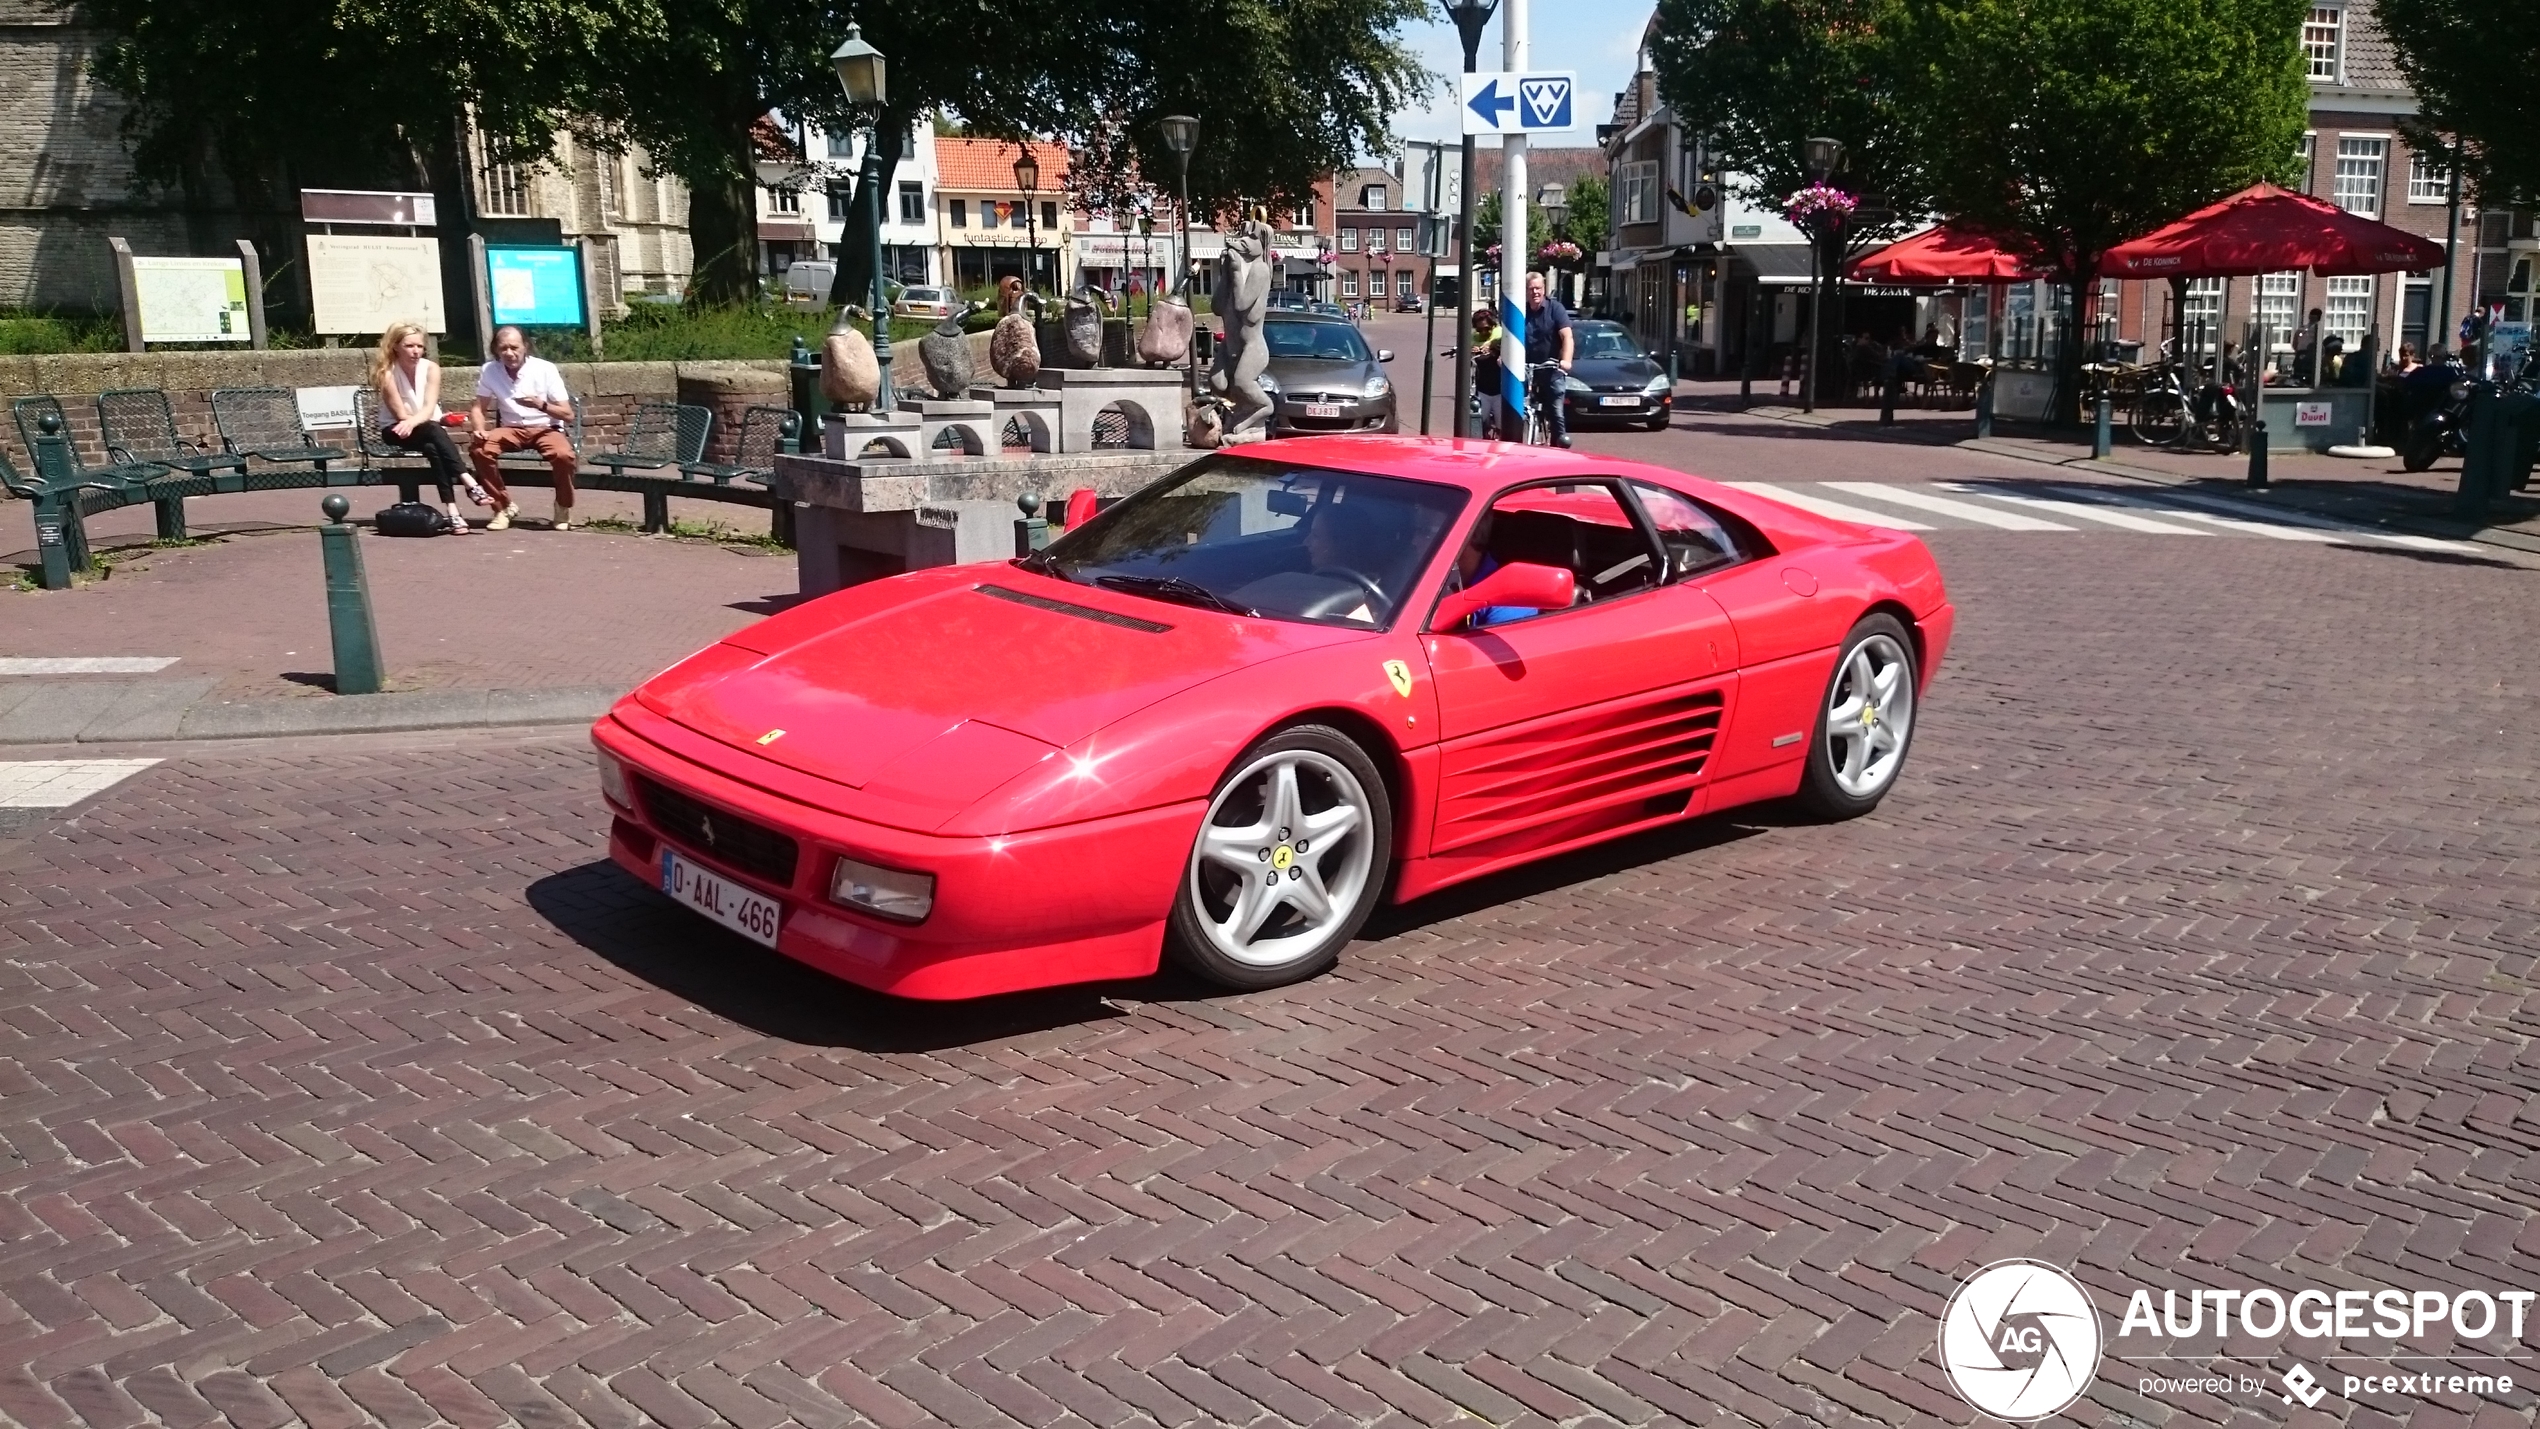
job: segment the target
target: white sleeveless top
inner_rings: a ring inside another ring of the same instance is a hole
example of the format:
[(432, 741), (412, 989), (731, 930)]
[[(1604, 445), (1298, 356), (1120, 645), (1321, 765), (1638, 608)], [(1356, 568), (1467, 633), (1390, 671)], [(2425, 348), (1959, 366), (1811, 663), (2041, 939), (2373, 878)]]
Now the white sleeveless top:
[[(420, 409), (422, 405), (418, 386), (428, 375), (437, 370), (437, 364), (426, 358), (418, 362), (415, 383), (408, 382), (399, 364), (393, 361), (386, 368), (386, 379), (400, 402), (409, 407)], [(383, 402), (378, 411), (378, 425), (383, 429), (392, 428), (400, 419)], [(437, 420), (438, 412), (424, 412), (425, 420)]]

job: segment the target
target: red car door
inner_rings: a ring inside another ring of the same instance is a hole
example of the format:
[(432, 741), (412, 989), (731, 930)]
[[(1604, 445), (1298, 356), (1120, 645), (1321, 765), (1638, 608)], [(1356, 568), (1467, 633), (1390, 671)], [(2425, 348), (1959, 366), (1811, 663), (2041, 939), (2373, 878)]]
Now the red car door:
[(1574, 481), (1504, 494), (1494, 505), (1462, 564), (1529, 562), (1569, 567), (1582, 594), (1573, 606), (1425, 637), (1441, 722), (1438, 794), (1429, 855), (1450, 878), (1685, 811), (1734, 696), (1735, 641), (1722, 608), (1701, 589), (1668, 580), (1669, 564), (1652, 528), (1625, 504), (1618, 483)]

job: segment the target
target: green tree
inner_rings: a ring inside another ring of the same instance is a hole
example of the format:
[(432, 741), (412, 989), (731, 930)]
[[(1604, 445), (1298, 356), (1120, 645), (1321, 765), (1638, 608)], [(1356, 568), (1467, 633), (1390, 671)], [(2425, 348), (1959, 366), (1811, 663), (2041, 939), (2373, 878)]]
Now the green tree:
[(2416, 95), (2420, 113), (2404, 123), (2413, 145), (2439, 153), (2458, 143), (2464, 179), (2485, 207), (2525, 206), (2540, 200), (2540, 97), (2530, 78), (2540, 71), (2540, 7), (2483, 0), (2412, 0), (2375, 7), (2374, 17), (2394, 42), (2400, 66)]
[(1601, 174), (1583, 174), (1571, 185), (1567, 197), (1568, 210), (1556, 234), (1577, 244), (1591, 262), (1595, 253), (1608, 247), (1610, 242), (1610, 195), (1607, 181)]
[(1905, 63), (1900, 87), (1940, 212), (1993, 230), (2023, 235), (2053, 262), (2069, 297), (2058, 404), (2065, 421), (2078, 416), (2081, 341), (2106, 249), (2255, 181), (2291, 178), (2309, 96), (2298, 36), (2307, 0), (1903, 0), (1902, 21), (1893, 27)]

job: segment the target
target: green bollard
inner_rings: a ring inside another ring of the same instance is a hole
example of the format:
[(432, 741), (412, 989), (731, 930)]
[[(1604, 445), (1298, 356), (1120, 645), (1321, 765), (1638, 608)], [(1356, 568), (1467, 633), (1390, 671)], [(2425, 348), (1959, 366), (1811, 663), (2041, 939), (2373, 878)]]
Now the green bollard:
[(379, 644), (367, 591), (366, 576), (357, 540), (359, 530), (345, 522), (350, 503), (341, 495), (329, 495), (320, 504), (330, 524), (320, 528), (336, 688), (338, 695), (379, 693), (385, 683)]
[(1979, 381), (1974, 413), (1975, 435), (1976, 439), (1989, 439), (1993, 434), (1994, 412), (1994, 391), (1992, 374), (1989, 370)]
[(68, 438), (61, 433), (59, 419), (49, 412), (41, 418), (31, 454), (40, 493), (33, 505), (43, 587), (48, 590), (69, 589), (75, 575), (90, 571), (91, 557), (79, 503), (80, 478)]
[(2095, 424), (2092, 455), (2093, 459), (2107, 459), (2112, 451), (2112, 411), (2110, 394), (2104, 390), (2097, 395), (2095, 406)]
[(1036, 492), (1028, 492), (1017, 498), (1016, 505), (1023, 514), (1014, 524), (1016, 557), (1021, 559), (1046, 548), (1050, 544), (1049, 524), (1044, 515), (1044, 498)]
[(827, 399), (821, 387), (819, 361), (799, 334), (793, 338), (789, 364), (789, 375), (794, 409), (800, 424), (793, 450), (805, 454), (818, 454), (821, 449), (822, 418), (827, 409)]
[(2248, 429), (2248, 460), (2246, 485), (2251, 488), (2266, 488), (2269, 484), (2268, 466), (2270, 437), (2267, 428), (2261, 423), (2253, 423)]

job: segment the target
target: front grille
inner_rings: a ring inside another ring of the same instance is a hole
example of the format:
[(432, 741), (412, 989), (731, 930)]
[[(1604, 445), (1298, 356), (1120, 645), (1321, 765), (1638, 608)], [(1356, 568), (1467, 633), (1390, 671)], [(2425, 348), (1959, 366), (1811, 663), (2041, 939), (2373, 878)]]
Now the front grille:
[(792, 887), (800, 851), (792, 838), (727, 810), (707, 804), (640, 774), (634, 776), (640, 800), (655, 827), (675, 844), (780, 887)]

